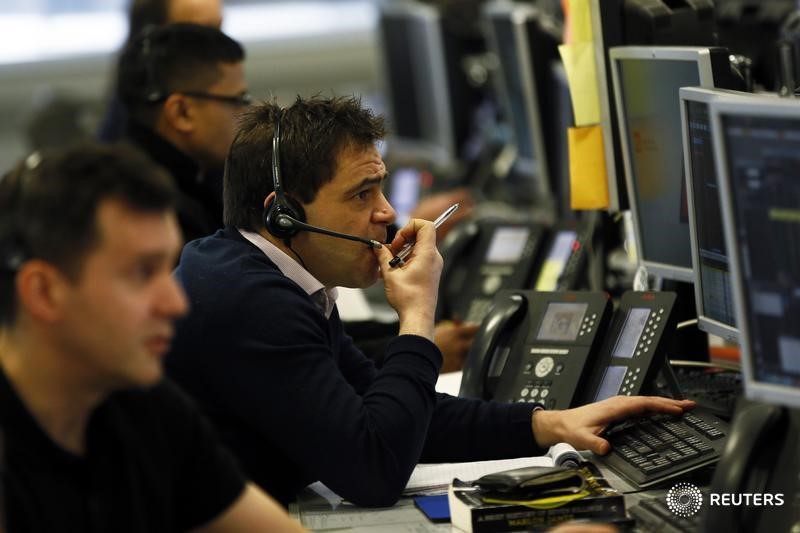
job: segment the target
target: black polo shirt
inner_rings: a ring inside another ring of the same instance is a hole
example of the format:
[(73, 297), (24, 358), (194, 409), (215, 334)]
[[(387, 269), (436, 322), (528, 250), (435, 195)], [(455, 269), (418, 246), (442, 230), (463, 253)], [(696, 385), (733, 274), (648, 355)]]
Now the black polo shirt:
[(166, 382), (146, 390), (134, 390), (113, 394), (92, 413), (87, 430), (87, 450), (85, 456), (77, 456), (61, 448), (45, 433), (25, 407), (4, 374), (0, 371), (0, 419), (4, 440), (2, 478), (8, 531), (101, 531), (130, 532), (181, 531), (205, 524), (229, 507), (242, 492), (245, 482), (232, 457), (220, 444), (207, 422), (198, 413), (193, 403), (173, 384)]

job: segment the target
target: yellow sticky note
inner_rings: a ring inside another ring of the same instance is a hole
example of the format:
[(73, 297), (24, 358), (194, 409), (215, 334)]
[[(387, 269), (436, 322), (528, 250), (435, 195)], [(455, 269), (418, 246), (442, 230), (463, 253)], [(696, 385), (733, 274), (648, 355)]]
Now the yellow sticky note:
[(574, 210), (587, 209), (608, 209), (609, 198), (603, 143), (603, 136), (600, 124), (596, 125), (568, 129), (571, 206)]
[(544, 263), (542, 267), (534, 290), (539, 291), (554, 291), (557, 289), (558, 279), (562, 271), (563, 263), (559, 260), (548, 259)]
[(593, 36), (591, 22), (589, 0), (570, 0), (569, 14), (571, 27), (571, 43), (575, 44), (583, 42), (592, 42)]
[(571, 45), (560, 45), (559, 50), (567, 76), (573, 108), (576, 126), (584, 126), (600, 122), (599, 100), (595, 66), (594, 47), (590, 41)]

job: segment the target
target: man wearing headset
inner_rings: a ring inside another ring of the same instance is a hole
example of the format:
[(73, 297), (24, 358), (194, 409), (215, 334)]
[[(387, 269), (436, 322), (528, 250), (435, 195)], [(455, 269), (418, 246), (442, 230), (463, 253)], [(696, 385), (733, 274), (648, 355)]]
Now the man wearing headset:
[[(535, 411), (532, 404), (501, 404), (435, 394), (434, 386), (442, 355), (433, 343), (434, 315), (441, 260), (435, 246), (435, 230), (431, 222), (416, 219), (400, 230), (391, 244), (380, 247), (395, 213), (380, 189), (387, 172), (374, 143), (384, 136), (384, 123), (353, 98), (299, 98), (287, 110), (270, 103), (251, 109), (244, 117), (227, 159), (224, 196), (226, 229), (185, 246), (176, 274), (187, 291), (193, 311), (178, 327), (173, 348), (167, 359), (167, 371), (199, 400), (253, 479), (283, 503), (291, 501), (298, 490), (318, 479), (347, 500), (363, 506), (387, 506), (397, 501), (416, 463), (473, 460), (536, 455), (562, 440), (604, 454), (610, 445), (598, 435), (609, 422), (649, 410), (678, 414), (692, 404), (659, 398), (620, 397), (570, 411)], [(378, 371), (343, 332), (335, 304), (336, 286), (366, 287), (381, 277), (388, 301), (399, 314), (399, 335), (388, 345), (383, 367)], [(416, 243), (405, 264), (392, 269), (389, 262), (405, 243)]]
[(222, 189), (221, 178), (225, 157), (235, 132), (237, 115), (250, 103), (244, 72), (244, 51), (240, 44), (217, 29), (193, 24), (171, 24), (160, 27), (151, 27), (132, 39), (119, 58), (117, 86), (120, 100), (128, 114), (126, 140), (149, 155), (152, 159), (169, 171), (181, 192), (178, 207), (178, 217), (184, 237), (187, 241), (210, 234), (222, 226)]
[(174, 320), (187, 311), (186, 297), (170, 273), (182, 242), (174, 211), (175, 189), (166, 173), (131, 148), (84, 145), (38, 158), (38, 153), (0, 179), (0, 428), (2, 432), (2, 494), (6, 515), (0, 518), (0, 529), (11, 531), (101, 531), (134, 532), (191, 530), (214, 531), (301, 531), (301, 527), (255, 485), (247, 482), (193, 402), (173, 384), (163, 380), (162, 358), (169, 346)]

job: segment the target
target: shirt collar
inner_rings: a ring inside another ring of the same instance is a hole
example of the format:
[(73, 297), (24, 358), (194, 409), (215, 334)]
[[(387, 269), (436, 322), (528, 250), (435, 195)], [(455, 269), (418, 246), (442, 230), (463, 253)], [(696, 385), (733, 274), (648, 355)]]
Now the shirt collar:
[(255, 232), (238, 229), (241, 235), (264, 253), (277, 267), (285, 276), (297, 284), (312, 300), (323, 313), (326, 318), (330, 318), (338, 296), (337, 288), (327, 288), (299, 263), (261, 235)]

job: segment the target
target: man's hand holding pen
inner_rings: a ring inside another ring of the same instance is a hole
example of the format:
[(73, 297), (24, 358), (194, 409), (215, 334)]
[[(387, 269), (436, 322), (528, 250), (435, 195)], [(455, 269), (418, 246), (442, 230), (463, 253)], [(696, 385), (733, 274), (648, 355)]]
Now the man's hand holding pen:
[[(400, 250), (389, 262), (390, 267), (395, 267), (402, 266), (407, 258), (411, 255), (415, 241), (413, 240), (407, 240)], [(449, 219), (459, 208), (459, 204), (457, 203), (452, 205), (447, 209), (433, 221), (434, 228), (437, 229)]]
[[(423, 336), (433, 341), (434, 337), (434, 318), (437, 300), (438, 287), (442, 266), (442, 259), (436, 247), (436, 230), (433, 222), (413, 218), (406, 226), (400, 229), (390, 245), (374, 250), (381, 269), (387, 301), (398, 313), (400, 321), (399, 333)], [(389, 264), (394, 255), (398, 253), (409, 243), (414, 243), (413, 252), (408, 252), (407, 260), (401, 268), (391, 268)]]

